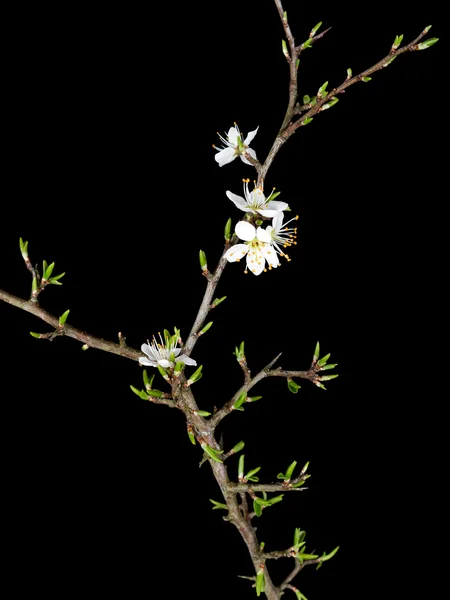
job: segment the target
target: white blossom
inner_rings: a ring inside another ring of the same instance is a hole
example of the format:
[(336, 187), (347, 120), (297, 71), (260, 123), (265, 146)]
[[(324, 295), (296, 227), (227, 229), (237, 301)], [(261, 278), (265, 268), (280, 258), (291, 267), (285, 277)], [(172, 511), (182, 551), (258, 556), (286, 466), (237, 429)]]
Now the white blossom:
[(226, 192), (227, 197), (242, 211), (253, 213), (258, 213), (265, 217), (274, 217), (278, 212), (283, 211), (289, 208), (287, 203), (279, 201), (267, 199), (266, 198), (261, 187), (257, 186), (256, 185), (250, 193), (248, 185), (250, 181), (249, 179), (244, 179), (244, 197), (239, 196), (229, 191)]
[(213, 147), (218, 150), (215, 159), (218, 163), (220, 167), (233, 161), (238, 155), (244, 163), (252, 165), (244, 155), (245, 152), (256, 159), (256, 154), (254, 150), (249, 147), (249, 145), (257, 133), (259, 127), (255, 130), (249, 133), (244, 140), (243, 137), (236, 123), (231, 127), (225, 137), (219, 134), (218, 134), (221, 141), (224, 145), (224, 147), (219, 149), (214, 146)]
[(275, 268), (279, 265), (279, 259), (272, 245), (272, 239), (270, 234), (267, 230), (260, 227), (256, 229), (253, 225), (245, 221), (241, 221), (236, 224), (235, 232), (238, 237), (247, 243), (241, 244), (236, 244), (227, 250), (224, 257), (230, 262), (238, 262), (246, 255), (246, 261), (247, 269), (256, 275), (266, 270), (265, 266), (266, 260), (269, 266), (269, 270)]
[(142, 344), (141, 350), (147, 357), (140, 357), (138, 362), (142, 365), (155, 367), (159, 364), (162, 368), (173, 368), (176, 362), (182, 362), (188, 365), (197, 365), (196, 361), (192, 359), (184, 354), (180, 355), (181, 349), (177, 347), (178, 343), (178, 335), (171, 336), (165, 333), (164, 340), (159, 333), (160, 342), (158, 342), (154, 335), (152, 343)]
[(293, 221), (299, 219), (298, 214), (285, 223), (283, 223), (284, 214), (279, 211), (272, 220), (272, 225), (267, 227), (266, 230), (270, 237), (270, 242), (278, 254), (290, 261), (289, 257), (280, 246), (286, 248), (297, 244), (296, 240), (297, 236), (297, 227), (292, 227), (290, 228), (286, 226)]

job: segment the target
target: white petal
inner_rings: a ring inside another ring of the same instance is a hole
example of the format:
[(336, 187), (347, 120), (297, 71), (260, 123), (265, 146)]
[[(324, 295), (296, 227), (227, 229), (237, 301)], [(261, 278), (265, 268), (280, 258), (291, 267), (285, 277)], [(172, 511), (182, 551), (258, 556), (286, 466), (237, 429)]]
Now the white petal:
[(257, 212), (263, 216), (271, 218), (276, 216), (276, 214), (280, 211), (278, 211), (274, 209), (270, 210), (271, 209), (258, 209)]
[(145, 354), (149, 354), (150, 348), (149, 344), (143, 343), (141, 346), (141, 351)]
[(284, 216), (282, 212), (278, 212), (274, 217), (272, 222), (273, 228), (277, 234), (278, 230), (279, 231), (282, 225), (283, 219)]
[(236, 156), (234, 148), (226, 148), (222, 150), (221, 150), (214, 156), (215, 160), (219, 163), (219, 166), (222, 166), (231, 162), (236, 158)]
[(272, 238), (270, 232), (265, 229), (263, 229), (260, 227), (258, 227), (257, 232), (257, 237), (259, 241), (267, 243), (270, 243)]
[(165, 368), (173, 366), (173, 363), (166, 359), (161, 359), (157, 361), (159, 365)]
[(265, 245), (261, 246), (261, 250), (263, 254), (269, 265), (270, 265), (274, 268), (275, 268), (280, 264), (279, 262), (278, 255), (270, 244)]
[(155, 367), (157, 366), (157, 362), (155, 361), (151, 361), (148, 359), (144, 357), (140, 357), (139, 359), (139, 363), (142, 365)]
[(249, 223), (244, 221), (241, 221), (236, 224), (235, 231), (236, 235), (241, 239), (245, 241), (252, 241), (256, 235), (256, 231), (254, 226)]
[(177, 358), (176, 362), (183, 362), (187, 365), (193, 366), (197, 365), (196, 361), (187, 356), (183, 354)]
[(235, 127), (231, 127), (229, 130), (227, 135), (229, 143), (235, 146), (237, 145), (237, 141), (238, 133), (237, 129)]
[[(254, 131), (250, 132), (249, 132), (244, 141), (245, 146), (246, 145), (249, 145), (256, 135), (259, 128), (259, 125)], [(256, 159), (256, 156), (255, 157)]]
[(229, 199), (241, 210), (248, 212), (255, 212), (250, 208), (249, 208), (245, 199), (227, 190), (226, 194)]
[[(246, 148), (246, 153), (253, 157), (255, 159), (257, 158), (254, 150), (250, 148)], [(246, 164), (252, 165), (250, 164), (253, 164), (249, 161), (241, 154), (240, 156), (242, 161)]]
[(265, 264), (265, 259), (260, 249), (258, 248), (252, 248), (247, 255), (247, 267), (250, 271), (256, 275), (258, 275), (264, 270)]
[(249, 247), (247, 244), (237, 244), (228, 249), (224, 256), (229, 262), (233, 262), (238, 261), (243, 258), (248, 251)]
[(275, 209), (277, 211), (283, 211), (287, 209), (289, 205), (287, 203), (280, 201), (273, 200), (273, 201), (268, 202), (267, 207), (267, 208), (271, 209)]
[(181, 351), (181, 349), (180, 348), (176, 348), (172, 350), (174, 354), (175, 357), (177, 357)]

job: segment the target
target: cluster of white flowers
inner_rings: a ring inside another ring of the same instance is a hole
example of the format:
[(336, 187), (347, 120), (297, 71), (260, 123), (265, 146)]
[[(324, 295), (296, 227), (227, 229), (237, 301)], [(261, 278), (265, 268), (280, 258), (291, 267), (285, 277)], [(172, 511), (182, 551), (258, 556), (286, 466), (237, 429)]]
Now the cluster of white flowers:
[[(285, 210), (290, 210), (287, 203), (270, 199), (277, 195), (272, 192), (270, 196), (266, 198), (262, 188), (255, 185), (253, 190), (249, 191), (249, 179), (244, 179), (244, 198), (229, 191), (225, 192), (227, 196), (240, 210), (254, 215), (258, 214), (266, 218), (272, 218), (272, 224), (264, 229), (260, 226), (256, 227), (247, 221), (240, 221), (236, 224), (235, 233), (239, 239), (246, 243), (234, 244), (225, 254), (225, 258), (230, 262), (238, 262), (246, 255), (246, 272), (250, 271), (257, 275), (267, 270), (266, 261), (270, 270), (280, 265), (278, 255), (290, 260), (289, 256), (285, 253), (283, 249), (295, 243), (297, 227), (286, 227), (289, 223), (298, 219), (298, 215), (283, 224)], [(226, 147), (218, 150), (215, 159), (220, 166), (230, 163), (239, 156), (244, 163), (251, 164), (244, 154), (256, 159), (256, 154), (248, 145), (256, 135), (258, 128), (252, 132), (250, 132), (244, 140), (236, 123), (228, 132), (225, 137), (218, 135)]]

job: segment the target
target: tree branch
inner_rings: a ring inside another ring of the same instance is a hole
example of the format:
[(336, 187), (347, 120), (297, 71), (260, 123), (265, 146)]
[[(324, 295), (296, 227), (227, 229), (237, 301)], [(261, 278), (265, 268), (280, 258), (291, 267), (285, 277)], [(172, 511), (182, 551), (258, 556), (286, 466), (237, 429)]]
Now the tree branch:
[[(0, 299), (11, 305), (26, 311), (36, 316), (48, 324), (54, 327), (57, 332), (55, 335), (63, 335), (70, 337), (88, 345), (90, 348), (94, 348), (125, 357), (137, 361), (142, 354), (141, 352), (123, 344), (123, 340), (119, 343), (114, 343), (95, 336), (93, 336), (70, 325), (66, 322), (62, 329), (59, 325), (59, 319), (46, 311), (35, 302), (31, 300), (25, 300), (0, 289)], [(46, 337), (51, 337), (52, 334), (42, 334)]]

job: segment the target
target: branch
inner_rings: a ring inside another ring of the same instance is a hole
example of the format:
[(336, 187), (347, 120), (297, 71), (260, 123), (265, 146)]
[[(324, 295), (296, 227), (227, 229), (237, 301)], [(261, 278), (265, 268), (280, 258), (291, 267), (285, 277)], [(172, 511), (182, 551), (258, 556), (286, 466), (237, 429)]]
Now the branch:
[(280, 353), (263, 369), (253, 378), (246, 380), (244, 384), (225, 405), (212, 416), (209, 422), (213, 430), (214, 430), (221, 420), (231, 412), (236, 401), (243, 392), (247, 392), (255, 385), (266, 376), (266, 371), (269, 371), (281, 355)]
[(265, 492), (296, 491), (302, 491), (308, 489), (303, 487), (292, 487), (297, 483), (304, 481), (308, 478), (300, 475), (299, 477), (291, 479), (289, 483), (282, 482), (271, 484), (256, 484), (236, 483), (230, 482), (228, 488), (231, 493), (245, 493), (267, 491)]
[(138, 360), (142, 353), (124, 344), (122, 335), (119, 336), (120, 343), (114, 343), (89, 334), (65, 323), (63, 328), (60, 327), (58, 317), (53, 316), (38, 305), (35, 301), (29, 300), (25, 300), (0, 289), (0, 300), (26, 311), (34, 315), (55, 328), (56, 333), (50, 334), (43, 334), (43, 338), (51, 338), (57, 335), (64, 335), (75, 339), (92, 348), (98, 349), (134, 360)]
[[(281, 127), (265, 160), (262, 165), (247, 155), (245, 156), (254, 166), (258, 175), (257, 185), (263, 189), (268, 170), (281, 147), (293, 134), (300, 127), (309, 123), (311, 118), (328, 107), (324, 106), (328, 100), (334, 99), (336, 95), (343, 93), (345, 89), (373, 73), (387, 66), (398, 56), (408, 51), (419, 50), (418, 43), (428, 31), (429, 27), (425, 28), (413, 41), (401, 49), (392, 47), (389, 54), (373, 66), (354, 77), (347, 78), (341, 85), (319, 98), (313, 106), (304, 105), (302, 106), (296, 105), (298, 94), (298, 82), (297, 75), (299, 55), (305, 48), (324, 36), (330, 28), (315, 37), (314, 28), (310, 34), (310, 41), (295, 47), (295, 42), (284, 11), (281, 0), (274, 0), (280, 17), (289, 46), (289, 53), (286, 48), (284, 54), (289, 65), (290, 72), (289, 95), (288, 107)], [(304, 115), (294, 122), (293, 117), (304, 111)]]
[(212, 298), (223, 271), (228, 261), (223, 257), (228, 249), (237, 242), (237, 236), (233, 235), (231, 241), (226, 243), (224, 251), (215, 270), (214, 274), (207, 273), (206, 276), (208, 280), (207, 287), (195, 320), (183, 349), (184, 354), (189, 356), (193, 349), (198, 338), (198, 334), (203, 324), (208, 313), (211, 309)]

